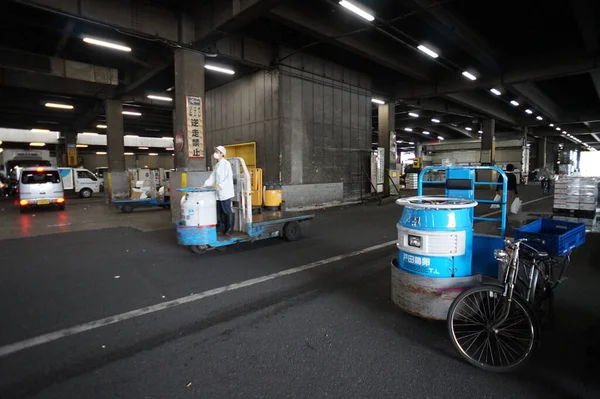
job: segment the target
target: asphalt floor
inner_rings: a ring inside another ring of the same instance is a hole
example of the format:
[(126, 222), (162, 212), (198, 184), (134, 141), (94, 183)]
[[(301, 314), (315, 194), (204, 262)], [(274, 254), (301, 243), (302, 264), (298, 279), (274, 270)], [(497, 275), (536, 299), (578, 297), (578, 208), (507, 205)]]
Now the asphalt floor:
[[(393, 203), (345, 207), (319, 211), (299, 241), (290, 243), (277, 239), (233, 246), (226, 251), (197, 255), (178, 245), (168, 211), (145, 211), (124, 215), (96, 200), (73, 200), (66, 212), (44, 211), (22, 215), (8, 202), (0, 203), (0, 382), (0, 398), (325, 398), (600, 398), (600, 241), (596, 234), (588, 234), (586, 244), (574, 252), (570, 276), (556, 291), (556, 323), (543, 333), (542, 344), (532, 361), (517, 373), (497, 374), (480, 371), (462, 361), (453, 349), (443, 322), (426, 321), (403, 313), (390, 300), (390, 262), (395, 256), (396, 225), (402, 209)], [(551, 197), (538, 200), (538, 189), (522, 189), (523, 202), (536, 201), (524, 207), (524, 215), (551, 212)], [(149, 312), (161, 303), (195, 295), (199, 299)], [(59, 331), (57, 335), (27, 349), (18, 344)], [(149, 313), (117, 320), (111, 317), (141, 310)], [(64, 330), (105, 320), (87, 331)], [(290, 275), (284, 271), (307, 265), (311, 267)], [(11, 354), (1, 354), (8, 347), (15, 349)], [(254, 284), (239, 285), (254, 278)]]

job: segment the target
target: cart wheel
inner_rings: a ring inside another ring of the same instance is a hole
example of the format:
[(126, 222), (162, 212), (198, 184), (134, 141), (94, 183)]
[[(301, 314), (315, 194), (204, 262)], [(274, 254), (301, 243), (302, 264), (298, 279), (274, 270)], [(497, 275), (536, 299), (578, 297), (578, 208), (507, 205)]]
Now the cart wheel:
[(132, 213), (134, 209), (133, 206), (129, 205), (124, 205), (122, 208), (122, 212), (125, 213)]
[(191, 251), (195, 253), (196, 254), (200, 255), (205, 253), (209, 251), (208, 250), (207, 247), (195, 245), (191, 245), (193, 246), (190, 246)]
[(285, 224), (283, 230), (283, 235), (284, 239), (291, 242), (297, 240), (300, 236), (301, 232), (301, 228), (299, 222), (295, 221), (292, 221)]

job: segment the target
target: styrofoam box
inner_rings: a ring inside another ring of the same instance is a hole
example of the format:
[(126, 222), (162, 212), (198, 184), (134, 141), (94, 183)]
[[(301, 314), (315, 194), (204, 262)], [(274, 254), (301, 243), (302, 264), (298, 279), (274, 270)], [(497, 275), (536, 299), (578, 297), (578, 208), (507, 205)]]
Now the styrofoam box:
[(579, 207), (580, 210), (593, 211), (597, 210), (596, 209), (596, 204), (580, 204)]
[(580, 209), (580, 204), (578, 203), (567, 203), (565, 207), (565, 209), (573, 210), (577, 210)]

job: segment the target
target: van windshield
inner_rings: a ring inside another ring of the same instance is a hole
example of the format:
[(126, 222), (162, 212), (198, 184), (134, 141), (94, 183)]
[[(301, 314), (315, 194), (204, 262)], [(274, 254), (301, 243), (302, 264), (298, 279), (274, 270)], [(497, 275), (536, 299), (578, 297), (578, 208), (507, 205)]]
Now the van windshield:
[(58, 171), (23, 171), (21, 181), (24, 184), (32, 184), (55, 183), (60, 183), (60, 177)]

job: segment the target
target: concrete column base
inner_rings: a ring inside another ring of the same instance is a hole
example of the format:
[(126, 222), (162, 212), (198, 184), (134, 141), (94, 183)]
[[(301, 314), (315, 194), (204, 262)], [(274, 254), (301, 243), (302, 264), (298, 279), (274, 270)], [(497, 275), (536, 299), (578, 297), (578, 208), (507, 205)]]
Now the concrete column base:
[(114, 199), (130, 199), (130, 189), (129, 174), (125, 171), (121, 172), (108, 172), (106, 176), (105, 185), (105, 200), (107, 204), (111, 204)]
[(180, 171), (176, 171), (171, 173), (169, 184), (172, 222), (177, 223), (181, 218), (180, 204), (182, 196), (178, 189), (186, 187), (201, 187), (211, 174), (211, 171), (188, 171), (184, 172)]

